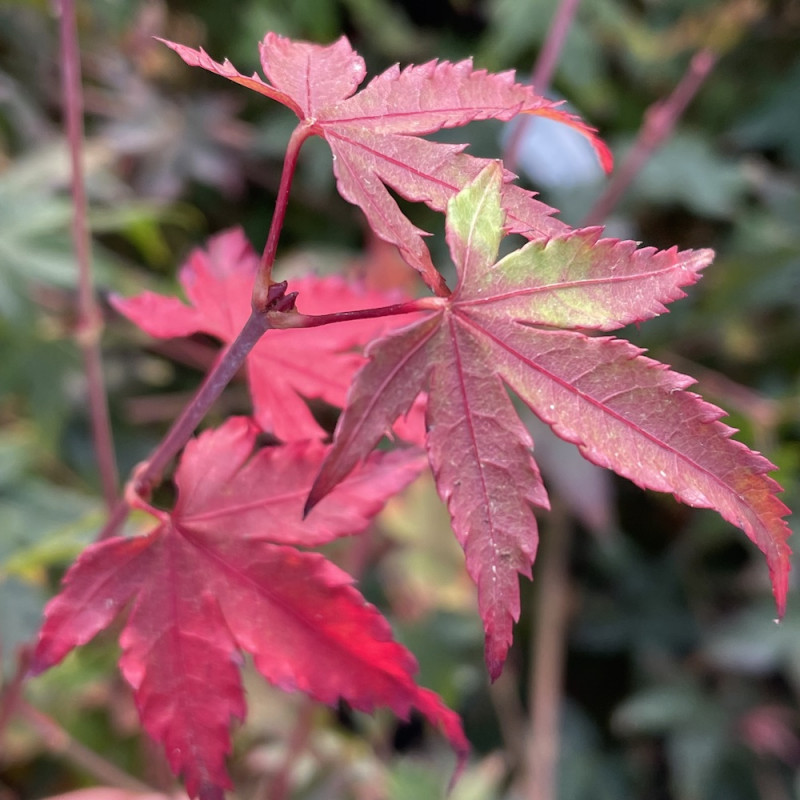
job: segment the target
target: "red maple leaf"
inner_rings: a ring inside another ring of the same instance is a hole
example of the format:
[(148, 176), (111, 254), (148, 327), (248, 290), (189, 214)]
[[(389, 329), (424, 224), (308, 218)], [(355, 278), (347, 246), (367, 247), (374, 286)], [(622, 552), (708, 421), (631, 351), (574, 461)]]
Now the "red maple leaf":
[[(369, 340), (404, 321), (393, 317), (383, 317), (329, 325), (325, 334), (309, 330), (273, 330), (255, 345), (247, 359), (247, 370), (256, 419), (264, 430), (272, 432), (283, 441), (325, 438), (328, 434), (317, 424), (303, 398), (319, 398), (336, 407), (343, 406), (351, 379), (363, 362), (362, 348)], [(258, 257), (240, 229), (235, 228), (211, 237), (205, 250), (195, 249), (181, 269), (179, 279), (192, 305), (188, 306), (177, 298), (146, 292), (131, 298), (112, 296), (111, 303), (120, 312), (152, 336), (166, 338), (205, 332), (230, 343), (240, 332), (250, 313), (253, 285), (258, 265)], [(323, 278), (311, 276), (291, 280), (291, 290), (299, 292), (298, 309), (311, 315), (381, 306), (398, 301), (398, 293), (386, 293), (365, 289), (338, 276)]]
[(242, 651), (252, 654), (257, 669), (271, 682), (287, 691), (299, 690), (326, 704), (344, 698), (356, 709), (367, 711), (386, 705), (405, 718), (413, 706), (442, 729), (462, 759), (468, 747), (458, 718), (435, 694), (414, 684), (415, 660), (409, 652), (393, 640), (388, 623), (352, 586), (352, 578), (317, 553), (302, 552), (292, 545), (316, 544), (363, 530), (387, 499), (411, 481), (423, 467), (419, 450), (377, 455), (340, 486), (305, 522), (300, 521), (304, 499), (326, 449), (316, 441), (262, 449), (250, 458), (258, 430), (247, 418), (232, 418), (217, 430), (204, 433), (188, 444), (175, 476), (180, 496), (172, 514), (138, 503), (159, 521), (147, 535), (107, 540), (87, 548), (67, 574), (62, 592), (48, 604), (32, 670), (38, 672), (60, 661), (71, 649), (90, 640), (129, 605), (130, 612), (121, 636), (120, 668), (133, 689), (144, 728), (163, 745), (172, 770), (184, 775), (189, 793), (207, 800), (220, 797), (230, 783), (225, 767), (231, 719), (245, 717), (245, 703), (238, 669)]
[(693, 283), (713, 252), (639, 249), (633, 243), (599, 239), (600, 229), (577, 230), (547, 241), (535, 241), (495, 263), (503, 227), (500, 166), (491, 166), (449, 204), (446, 236), (459, 274), (459, 285), (451, 297), (430, 299), (437, 312), (368, 346), (369, 363), (358, 373), (336, 431), (334, 444), (310, 493), (307, 507), (312, 507), (367, 454), (398, 414), (405, 412), (421, 389), (427, 390), (428, 452), (440, 495), (448, 504), (456, 536), (465, 548), (467, 568), (477, 584), (486, 637), (486, 661), (493, 678), (500, 673), (519, 612), (518, 572), (529, 576), (537, 542), (537, 527), (530, 505), (547, 506), (547, 496), (531, 452), (532, 441), (515, 414), (504, 385), (508, 386), (559, 436), (576, 444), (585, 458), (629, 478), (642, 487), (670, 492), (689, 505), (716, 509), (725, 519), (742, 528), (766, 555), (779, 612), (784, 610), (789, 562), (787, 508), (774, 494), (781, 488), (766, 474), (774, 465), (730, 437), (733, 431), (718, 420), (724, 412), (685, 390), (693, 381), (642, 355), (642, 351), (622, 339), (586, 336), (580, 329), (607, 331), (663, 313), (665, 303), (684, 295), (679, 287)]
[[(495, 74), (473, 69), (471, 59), (455, 63), (433, 61), (401, 70), (395, 65), (371, 81), (362, 91), (355, 93), (366, 74), (364, 61), (352, 48), (346, 36), (327, 46), (295, 41), (268, 32), (260, 46), (262, 68), (269, 82), (240, 74), (228, 61), (217, 63), (203, 51), (165, 41), (189, 65), (202, 67), (258, 92), (292, 109), (309, 131), (325, 139), (332, 150), (338, 189), (343, 198), (362, 208), (374, 233), (397, 246), (407, 260), (439, 295), (448, 293), (442, 278), (436, 270), (421, 236), (427, 235), (404, 216), (385, 186), (391, 187), (405, 198), (443, 212), (449, 199), (480, 172), (490, 162), (464, 154), (465, 145), (436, 143), (420, 138), (443, 128), (458, 127), (474, 120), (507, 120), (522, 112), (555, 119), (580, 130), (591, 139), (606, 170), (611, 166), (611, 153), (586, 125), (548, 100), (537, 95), (530, 87), (515, 83), (513, 71)], [(567, 226), (551, 217), (555, 210), (533, 199), (533, 194), (509, 183), (503, 188), (509, 229), (531, 238), (563, 233)], [(504, 181), (510, 181), (516, 176), (504, 171)]]

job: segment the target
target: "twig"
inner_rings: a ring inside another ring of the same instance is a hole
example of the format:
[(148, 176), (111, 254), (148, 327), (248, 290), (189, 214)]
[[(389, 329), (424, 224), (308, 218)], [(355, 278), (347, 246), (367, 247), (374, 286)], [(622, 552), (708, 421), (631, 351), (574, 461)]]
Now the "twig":
[[(184, 409), (148, 460), (141, 465), (134, 478), (134, 490), (138, 494), (145, 497), (159, 480), (165, 467), (187, 441), (199, 423), (230, 381), (240, 369), (247, 356), (263, 334), (270, 326), (265, 314), (252, 313), (236, 340), (221, 354), (213, 368), (209, 372), (192, 400)], [(107, 523), (97, 539), (102, 540), (114, 535), (130, 511), (129, 499), (123, 498), (114, 508)], [(285, 289), (285, 284), (275, 285)]]
[[(130, 512), (131, 500), (137, 496), (147, 496), (153, 487), (160, 481), (163, 470), (188, 440), (211, 406), (243, 365), (247, 356), (264, 333), (271, 327), (270, 312), (285, 312), (293, 309), (295, 293), (286, 294), (286, 282), (272, 283), (271, 274), (281, 230), (284, 222), (292, 181), (301, 145), (312, 133), (309, 125), (299, 125), (293, 132), (288, 145), (275, 209), (253, 289), (252, 313), (232, 345), (225, 349), (193, 397), (148, 460), (139, 467), (130, 487), (133, 492), (113, 506), (108, 520), (97, 539), (103, 540), (116, 534)], [(278, 313), (278, 318), (292, 315)]]
[(502, 674), (493, 682), (489, 684), (489, 697), (500, 729), (506, 770), (516, 770), (524, 763), (525, 755), (524, 748), (528, 725), (528, 719), (520, 697), (519, 689), (521, 681), (520, 669), (515, 660), (509, 657), (504, 666)]
[(569, 604), (569, 585), (568, 562), (572, 527), (565, 510), (555, 503), (548, 519), (548, 526), (540, 544), (540, 553), (537, 561), (539, 588), (534, 615), (536, 626), (531, 645), (531, 669), (529, 685), (531, 728), (526, 750), (526, 768), (524, 797), (530, 800), (554, 800), (557, 796), (557, 771), (559, 752), (559, 719), (562, 696)]
[[(531, 83), (538, 94), (543, 95), (547, 92), (566, 37), (576, 13), (580, 0), (561, 0), (551, 23), (548, 33), (532, 74)], [(519, 147), (526, 128), (534, 121), (532, 117), (522, 116), (517, 122), (504, 150), (503, 160), (508, 169), (513, 171), (517, 163)]]
[(60, 0), (60, 30), (63, 100), (71, 163), (71, 191), (73, 203), (72, 238), (79, 271), (78, 320), (75, 337), (82, 352), (85, 366), (94, 449), (106, 505), (112, 510), (116, 500), (119, 481), (103, 376), (100, 342), (103, 326), (102, 316), (96, 302), (93, 287), (90, 240), (87, 218), (87, 205), (82, 162), (84, 133), (82, 114), (83, 104), (78, 40), (74, 0)]
[(588, 226), (600, 224), (605, 220), (644, 165), (658, 148), (671, 134), (680, 118), (714, 66), (715, 57), (711, 51), (703, 49), (693, 57), (683, 77), (670, 96), (653, 104), (646, 112), (643, 125), (629, 154), (583, 221), (583, 225)]
[(446, 305), (446, 301), (442, 298), (429, 296), (393, 305), (315, 315), (297, 313), (289, 315), (274, 315), (271, 320), (273, 329), (288, 329), (311, 328), (348, 321), (368, 319), (413, 313), (423, 311), (438, 311)]

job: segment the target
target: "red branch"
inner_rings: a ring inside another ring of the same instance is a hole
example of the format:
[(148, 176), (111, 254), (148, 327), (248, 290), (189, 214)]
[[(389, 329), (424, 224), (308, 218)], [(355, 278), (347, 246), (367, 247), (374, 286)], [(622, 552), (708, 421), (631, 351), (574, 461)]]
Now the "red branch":
[(93, 288), (89, 231), (87, 219), (87, 204), (82, 163), (84, 131), (82, 115), (83, 103), (78, 42), (74, 0), (60, 0), (60, 29), (63, 101), (71, 162), (71, 191), (73, 203), (72, 236), (79, 272), (78, 323), (76, 329), (76, 339), (83, 355), (86, 374), (94, 448), (106, 503), (109, 509), (113, 508), (117, 494), (118, 476), (103, 376), (100, 340), (103, 327), (102, 317), (96, 303)]
[(427, 297), (388, 306), (337, 312), (318, 315), (308, 315), (300, 313), (270, 315), (271, 328), (279, 329), (313, 328), (340, 322), (359, 320), (406, 314), (422, 311), (438, 310), (446, 305), (446, 298), (438, 297)]
[(557, 502), (551, 510), (548, 529), (542, 539), (538, 568), (539, 595), (532, 613), (536, 621), (535, 633), (531, 645), (531, 662), (529, 680), (530, 714), (530, 732), (526, 750), (525, 774), (526, 788), (523, 795), (531, 800), (554, 800), (557, 796), (557, 770), (560, 747), (560, 717), (563, 700), (563, 688), (566, 647), (570, 612), (569, 593), (569, 555), (571, 535), (571, 523), (564, 510)]
[[(249, 318), (239, 335), (223, 352), (204, 380), (194, 397), (175, 421), (150, 458), (139, 466), (134, 476), (132, 489), (137, 495), (146, 496), (158, 482), (165, 467), (189, 439), (197, 426), (230, 381), (234, 377), (257, 342), (270, 326), (265, 315), (253, 313)], [(98, 538), (102, 540), (113, 536), (130, 511), (130, 499), (123, 499), (116, 505)]]
[[(293, 132), (288, 144), (275, 208), (267, 240), (254, 286), (252, 304), (253, 312), (234, 342), (226, 348), (204, 380), (194, 397), (187, 405), (149, 459), (138, 468), (130, 487), (135, 495), (146, 496), (160, 480), (164, 469), (188, 440), (209, 409), (236, 374), (259, 339), (272, 326), (270, 317), (279, 318), (294, 315), (284, 314), (293, 308), (294, 294), (285, 294), (286, 283), (274, 284), (270, 276), (276, 255), (278, 242), (285, 217), (291, 185), (301, 145), (311, 134), (311, 126), (301, 124)], [(99, 541), (115, 535), (130, 511), (130, 496), (113, 506), (108, 520), (98, 537)]]
[(645, 164), (653, 154), (672, 133), (678, 120), (682, 115), (714, 66), (715, 56), (708, 50), (702, 50), (693, 57), (685, 74), (670, 96), (653, 104), (646, 112), (643, 125), (635, 142), (625, 161), (609, 183), (605, 191), (597, 200), (583, 222), (584, 227), (601, 224), (615, 207), (624, 193)]

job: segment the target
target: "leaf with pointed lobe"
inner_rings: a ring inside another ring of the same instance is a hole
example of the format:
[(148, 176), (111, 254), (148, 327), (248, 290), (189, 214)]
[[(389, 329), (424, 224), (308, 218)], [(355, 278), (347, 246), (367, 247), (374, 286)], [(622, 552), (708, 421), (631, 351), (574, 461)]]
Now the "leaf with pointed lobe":
[[(247, 358), (247, 371), (254, 407), (254, 416), (264, 430), (272, 432), (283, 441), (319, 439), (327, 435), (314, 419), (303, 398), (319, 398), (334, 406), (343, 406), (350, 380), (363, 361), (360, 348), (377, 335), (404, 322), (392, 316), (328, 325), (324, 334), (308, 329), (270, 330), (255, 346)], [(250, 314), (253, 283), (258, 265), (258, 257), (238, 227), (211, 237), (206, 248), (192, 251), (178, 276), (191, 305), (186, 305), (177, 299), (147, 292), (131, 298), (112, 296), (111, 302), (117, 310), (151, 335), (163, 338), (188, 335), (202, 331), (229, 343), (235, 339)], [(291, 280), (290, 290), (299, 292), (297, 306), (303, 313), (319, 314), (387, 305), (398, 301), (398, 293), (367, 290), (338, 276), (323, 278), (310, 276)]]
[(696, 282), (701, 269), (710, 263), (714, 255), (711, 250), (679, 251), (674, 247), (663, 252), (652, 248), (637, 248), (636, 242), (601, 239), (602, 228), (587, 228), (573, 231), (546, 241), (533, 241), (507, 256), (487, 270), (466, 270), (459, 290), (464, 299), (461, 308), (487, 309), (496, 318), (509, 318), (534, 325), (609, 331), (656, 316), (666, 311), (665, 304), (685, 296), (680, 287)]
[(486, 664), (493, 679), (499, 675), (513, 636), (513, 621), (518, 620), (520, 611), (517, 573), (530, 577), (538, 541), (536, 520), (530, 506), (548, 507), (547, 495), (531, 453), (532, 441), (517, 417), (502, 382), (491, 367), (485, 343), (468, 332), (452, 317), (443, 320), (438, 341), (431, 341), (430, 355), (437, 363), (428, 380), (428, 452), (440, 495), (447, 504), (454, 523), (454, 532), (465, 553), (467, 570), (478, 587), (478, 600), (486, 633)]
[[(203, 51), (165, 41), (188, 65), (201, 67), (255, 90), (291, 108), (302, 122), (327, 141), (333, 154), (338, 190), (343, 197), (363, 210), (374, 233), (399, 247), (404, 257), (438, 294), (448, 294), (444, 281), (433, 265), (422, 237), (427, 234), (409, 222), (387, 190), (387, 185), (407, 199), (444, 211), (450, 198), (479, 174), (489, 161), (464, 154), (465, 145), (435, 143), (419, 137), (442, 129), (461, 126), (476, 120), (496, 119), (506, 121), (520, 113), (539, 115), (565, 123), (589, 137), (607, 171), (611, 166), (611, 152), (580, 119), (558, 108), (558, 104), (536, 95), (531, 88), (515, 82), (513, 71), (496, 74), (474, 69), (470, 59), (456, 63), (434, 61), (401, 69), (395, 65), (370, 81), (359, 93), (355, 92), (366, 73), (363, 59), (353, 50), (345, 36), (328, 46), (296, 42), (268, 32), (260, 46), (262, 68), (269, 82), (239, 74), (229, 62), (217, 63)], [(532, 238), (566, 231), (566, 225), (550, 217), (555, 211), (533, 198), (533, 194), (508, 184), (509, 229)], [(506, 171), (504, 177), (506, 184), (515, 177)]]
[(590, 337), (571, 327), (607, 330), (659, 314), (713, 257), (711, 251), (658, 252), (626, 242), (598, 239), (597, 229), (580, 230), (545, 242), (532, 242), (496, 263), (501, 218), (501, 168), (493, 165), (450, 202), (446, 235), (459, 273), (459, 284), (451, 297), (437, 299), (438, 311), (369, 345), (368, 362), (357, 374), (333, 442), (305, 505), (310, 509), (366, 456), (397, 415), (405, 412), (418, 392), (427, 391), (428, 452), (440, 495), (448, 504), (456, 536), (465, 549), (468, 570), (479, 587), (479, 606), (485, 624), (487, 665), (493, 678), (499, 675), (519, 612), (518, 572), (527, 575), (536, 550), (537, 530), (531, 507), (548, 505), (538, 470), (530, 455), (531, 441), (515, 415), (504, 386), (511, 388), (557, 435), (577, 445), (583, 456), (648, 488), (670, 492), (689, 505), (712, 508), (745, 532), (766, 555), (779, 612), (784, 610), (789, 564), (787, 509), (776, 496), (779, 487), (767, 474), (774, 466), (730, 437), (733, 431), (718, 420), (722, 412), (686, 389), (693, 381), (642, 355), (642, 351), (622, 340)]
[[(249, 541), (266, 539), (274, 543), (313, 546), (363, 531), (389, 498), (410, 483), (425, 467), (424, 456), (415, 449), (401, 449), (385, 453), (376, 453), (365, 464), (366, 469), (354, 472), (303, 521), (302, 514), (307, 491), (327, 450), (326, 446), (314, 440), (288, 443), (280, 447), (263, 448), (252, 455), (254, 431), (251, 426), (229, 422), (213, 436), (203, 436), (189, 442), (177, 475), (182, 491), (175, 508), (175, 515), (190, 519), (193, 531), (212, 533), (216, 530), (235, 530), (237, 538)], [(265, 519), (275, 524), (265, 525)]]
[(458, 718), (435, 694), (414, 684), (414, 656), (393, 640), (388, 623), (352, 586), (352, 578), (317, 553), (302, 552), (289, 544), (310, 545), (361, 531), (387, 499), (417, 476), (422, 466), (416, 451), (377, 456), (323, 501), (304, 527), (298, 523), (303, 500), (325, 451), (317, 442), (295, 443), (252, 453), (258, 429), (247, 419), (234, 417), (217, 430), (206, 432), (188, 444), (175, 476), (179, 499), (172, 514), (139, 504), (158, 520), (148, 534), (129, 539), (115, 538), (88, 547), (68, 572), (62, 592), (50, 602), (33, 660), (33, 672), (42, 672), (109, 625), (126, 606), (131, 610), (121, 634), (121, 671), (132, 686), (144, 728), (163, 745), (172, 770), (183, 775), (190, 795), (218, 799), (230, 784), (224, 762), (230, 750), (230, 722), (244, 717), (246, 709), (238, 668), (242, 652), (250, 653), (263, 676), (286, 691), (303, 691), (322, 703), (335, 703), (340, 697), (364, 712), (386, 705), (405, 718), (414, 707), (444, 732), (462, 759), (468, 748)]
[(337, 423), (333, 450), (325, 460), (308, 497), (305, 509), (307, 513), (343, 480), (389, 430), (394, 420), (407, 413), (427, 382), (432, 365), (429, 356), (429, 342), (437, 335), (440, 324), (440, 315), (436, 314), (373, 342), (366, 349), (368, 361), (357, 374), (348, 396), (347, 404)]

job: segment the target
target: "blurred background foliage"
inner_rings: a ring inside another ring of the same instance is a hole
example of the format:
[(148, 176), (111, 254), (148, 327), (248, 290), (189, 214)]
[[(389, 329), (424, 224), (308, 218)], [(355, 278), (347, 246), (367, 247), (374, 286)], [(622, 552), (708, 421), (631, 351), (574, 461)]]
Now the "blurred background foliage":
[[(650, 106), (673, 90), (693, 53), (708, 47), (719, 61), (667, 143), (654, 155), (608, 220), (609, 232), (662, 247), (713, 247), (719, 255), (699, 285), (667, 315), (625, 333), (656, 357), (699, 379), (699, 392), (728, 411), (741, 439), (777, 463), (788, 506), (798, 508), (800, 485), (800, 3), (790, 0), (593, 0), (580, 6), (553, 80), (553, 89), (591, 122), (623, 160)], [(560, 704), (559, 800), (782, 800), (800, 796), (800, 605), (793, 593), (785, 620), (776, 626), (764, 560), (743, 535), (712, 513), (692, 510), (592, 468), (530, 420), (540, 460), (560, 512), (556, 523), (542, 514), (543, 537), (569, 535), (568, 573), (559, 579), (566, 606), (564, 691)], [(174, 786), (156, 750), (141, 736), (130, 699), (115, 670), (116, 646), (112, 635), (84, 648), (51, 673), (28, 683), (14, 714), (8, 714), (25, 650), (63, 571), (102, 526), (103, 511), (91, 449), (81, 364), (74, 338), (76, 271), (69, 236), (68, 164), (59, 108), (57, 24), (47, 0), (4, 0), (0, 5), (0, 644), (4, 700), (0, 708), (0, 800), (41, 797), (96, 786), (115, 786), (118, 800), (142, 790), (167, 793)], [(86, 162), (98, 292), (176, 291), (175, 271), (190, 249), (225, 227), (241, 223), (258, 249), (263, 245), (293, 116), (284, 108), (185, 64), (151, 37), (159, 35), (230, 57), (242, 72), (257, 68), (257, 42), (267, 29), (324, 43), (345, 32), (374, 73), (393, 63), (474, 56), (479, 66), (529, 75), (547, 34), (556, 0), (192, 0), (84, 0), (78, 4), (86, 105)], [(330, 547), (330, 555), (357, 574), (368, 597), (385, 611), (421, 663), (420, 679), (463, 714), (475, 754), (453, 800), (529, 797), (532, 664), (550, 610), (538, 592), (551, 562), (542, 559), (523, 588), (524, 609), (505, 676), (490, 690), (482, 662), (482, 637), (471, 584), (430, 480), (424, 479), (390, 504), (370, 536)], [(279, 777), (297, 798), (432, 798), (441, 796), (451, 757), (437, 737), (417, 723), (317, 708), (247, 675), (250, 717), (237, 732), (232, 766), (240, 797), (270, 797)], [(216, 349), (208, 339), (151, 342), (105, 307), (105, 363), (118, 456), (124, 473), (145, 456), (189, 397)], [(358, 211), (337, 197), (325, 144), (314, 140), (303, 152), (281, 245), (287, 272), (353, 265), (375, 285), (417, 287), (413, 274), (370, 239)], [(521, 143), (518, 171), (571, 223), (578, 224), (606, 180), (554, 133), (532, 127)], [(483, 122), (447, 135), (483, 155), (500, 155), (504, 131)], [(234, 385), (214, 412), (248, 411), (245, 391)], [(417, 224), (440, 233), (441, 218), (414, 207)], [(540, 176), (534, 165), (549, 161), (567, 167)], [(435, 253), (447, 263), (443, 242), (431, 240)]]

